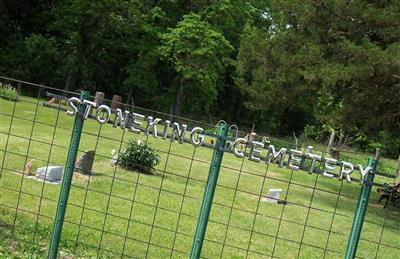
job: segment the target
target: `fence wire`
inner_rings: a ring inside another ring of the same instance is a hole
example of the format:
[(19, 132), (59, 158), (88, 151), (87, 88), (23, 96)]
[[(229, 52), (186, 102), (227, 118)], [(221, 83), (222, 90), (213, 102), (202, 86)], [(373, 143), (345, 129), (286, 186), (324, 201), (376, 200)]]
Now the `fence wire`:
[[(164, 258), (187, 257), (190, 252), (213, 150), (211, 137), (206, 137), (205, 146), (197, 147), (190, 144), (141, 134), (137, 134), (88, 119), (84, 124), (79, 151), (80, 155), (90, 150), (95, 152), (93, 168), (89, 173), (75, 172), (73, 180), (61, 239), (60, 256), (83, 257)], [(344, 255), (361, 184), (356, 182), (349, 183), (315, 173), (291, 170), (274, 164), (259, 163), (225, 152), (201, 256), (205, 258), (336, 258)], [(74, 118), (65, 114), (66, 105), (62, 102), (48, 104), (48, 93), (68, 97), (79, 96), (75, 93), (28, 83), (3, 79), (3, 83), (9, 83), (19, 88), (20, 94), (17, 99), (0, 99), (1, 115), (0, 138), (1, 142), (0, 159), (0, 256), (46, 256), (56, 207), (60, 190), (60, 183), (36, 179), (35, 172), (39, 167), (54, 166), (64, 167)], [(375, 186), (370, 200), (357, 255), (360, 258), (397, 258), (400, 251), (400, 238), (397, 234), (400, 228), (398, 207), (389, 206), (386, 210), (377, 201), (379, 197)], [(160, 155), (161, 161), (152, 175), (129, 170), (109, 162), (115, 159), (112, 150), (121, 151), (131, 139), (143, 141)], [(128, 105), (120, 104), (120, 108), (155, 117), (201, 127), (212, 131), (215, 126)], [(271, 189), (281, 189), (280, 196), (275, 202), (265, 197)], [(396, 179), (382, 177), (382, 181), (395, 183)], [(110, 105), (110, 101), (104, 100), (105, 104)]]

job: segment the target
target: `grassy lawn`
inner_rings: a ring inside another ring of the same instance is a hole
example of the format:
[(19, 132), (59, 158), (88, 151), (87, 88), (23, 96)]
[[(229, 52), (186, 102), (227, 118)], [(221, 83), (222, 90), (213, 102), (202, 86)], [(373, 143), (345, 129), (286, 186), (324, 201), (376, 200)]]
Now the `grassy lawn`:
[[(212, 150), (202, 147), (196, 148), (189, 144), (181, 144), (141, 134), (137, 135), (108, 125), (100, 125), (95, 121), (86, 119), (80, 145), (80, 151), (97, 150), (92, 177), (75, 174), (60, 246), (61, 254), (66, 257), (144, 257), (155, 258), (178, 257), (187, 258), (190, 251), (212, 154)], [(203, 257), (248, 258), (334, 258), (343, 257), (360, 188), (359, 184), (342, 182), (319, 175), (296, 171), (237, 158), (227, 152), (224, 157), (202, 254)], [(0, 178), (0, 257), (46, 257), (60, 187), (58, 184), (48, 184), (22, 176), (25, 161), (35, 157), (34, 169), (48, 165), (64, 165), (73, 122), (73, 118), (62, 112), (42, 106), (43, 100), (24, 97), (16, 103), (0, 99), (0, 164), (2, 168)], [(398, 258), (400, 251), (399, 221), (400, 213), (397, 209), (385, 209), (375, 203), (378, 198), (374, 187), (372, 193), (357, 255), (364, 258)], [(119, 149), (131, 138), (144, 140), (159, 152), (161, 159), (156, 175), (137, 174), (109, 164), (112, 149)], [(282, 188), (282, 198), (287, 199), (287, 206), (260, 202), (260, 197), (267, 194), (269, 188)], [(378, 182), (390, 182), (389, 178), (377, 177)]]

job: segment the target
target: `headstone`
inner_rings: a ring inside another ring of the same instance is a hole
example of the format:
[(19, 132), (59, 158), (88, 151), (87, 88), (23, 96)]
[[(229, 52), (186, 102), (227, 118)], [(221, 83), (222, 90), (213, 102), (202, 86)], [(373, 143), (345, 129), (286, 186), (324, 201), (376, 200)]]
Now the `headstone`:
[(282, 189), (269, 189), (267, 196), (263, 198), (263, 201), (267, 202), (272, 203), (278, 204), (280, 196), (280, 194), (282, 191)]
[(76, 160), (75, 165), (75, 169), (86, 174), (91, 174), (94, 160), (95, 155), (95, 151), (87, 151), (84, 153)]
[(255, 139), (257, 135), (255, 132), (251, 132), (247, 134), (245, 138), (246, 138), (246, 140), (250, 143), (255, 140)]
[(61, 101), (61, 99), (55, 97), (51, 97), (53, 98), (49, 100), (48, 103), (49, 104), (59, 104)]
[(115, 110), (120, 107), (120, 106), (122, 102), (122, 97), (118, 95), (113, 95), (111, 106), (111, 110)]
[(117, 151), (115, 150), (117, 149), (113, 149), (111, 152), (112, 158), (110, 162), (110, 165), (116, 165), (118, 161), (118, 157), (119, 155)]
[(31, 175), (32, 171), (32, 168), (35, 161), (35, 159), (32, 159), (28, 162), (27, 162), (24, 168), (23, 174), (27, 176)]
[(102, 105), (104, 98), (105, 94), (102, 92), (96, 92), (95, 96), (94, 101), (98, 107), (99, 106)]
[(268, 137), (264, 136), (262, 139), (262, 143), (264, 143), (264, 144), (263, 148), (266, 149), (268, 149), (271, 142), (270, 141)]
[(57, 182), (55, 181), (60, 181), (61, 179), (63, 168), (62, 166), (49, 166), (45, 167), (41, 167), (37, 169), (36, 174), (36, 178), (38, 178), (45, 179), (46, 181)]

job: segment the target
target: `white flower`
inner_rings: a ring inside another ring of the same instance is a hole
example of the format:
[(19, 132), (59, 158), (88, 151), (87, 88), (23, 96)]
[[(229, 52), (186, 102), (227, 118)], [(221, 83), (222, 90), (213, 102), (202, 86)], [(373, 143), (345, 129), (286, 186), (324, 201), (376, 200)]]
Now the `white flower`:
[(139, 140), (137, 140), (137, 144), (139, 145), (143, 145), (145, 143), (143, 141)]

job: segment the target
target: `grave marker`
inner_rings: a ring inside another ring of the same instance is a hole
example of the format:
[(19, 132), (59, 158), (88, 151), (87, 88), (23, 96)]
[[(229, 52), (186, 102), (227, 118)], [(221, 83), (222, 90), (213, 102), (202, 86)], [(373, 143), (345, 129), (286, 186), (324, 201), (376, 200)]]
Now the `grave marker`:
[(118, 107), (119, 109), (122, 102), (122, 97), (118, 95), (113, 95), (112, 101), (111, 104), (111, 110), (115, 111), (116, 109), (117, 111)]
[(94, 162), (95, 152), (96, 151), (87, 151), (84, 153), (76, 160), (75, 165), (75, 169), (86, 174), (91, 174), (92, 172), (92, 167)]
[(49, 166), (45, 167), (41, 167), (37, 169), (36, 174), (36, 178), (44, 179), (44, 180), (52, 182), (56, 182), (61, 180), (62, 173), (63, 171), (63, 167), (61, 166)]

